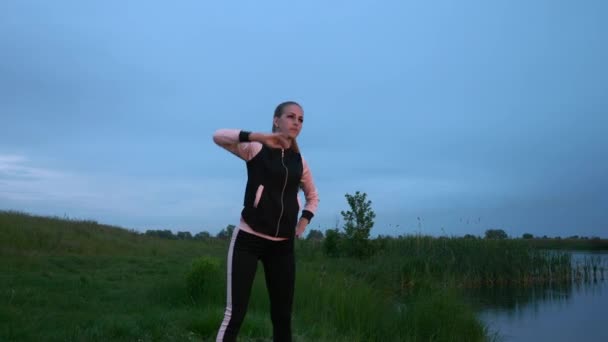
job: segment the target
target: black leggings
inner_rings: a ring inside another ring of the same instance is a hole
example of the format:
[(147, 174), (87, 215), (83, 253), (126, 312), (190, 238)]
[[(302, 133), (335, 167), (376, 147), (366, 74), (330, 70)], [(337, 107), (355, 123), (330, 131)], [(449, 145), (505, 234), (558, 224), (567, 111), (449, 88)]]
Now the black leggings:
[(291, 341), (291, 318), (295, 277), (294, 239), (282, 241), (273, 241), (248, 233), (237, 228), (233, 233), (228, 253), (227, 268), (227, 303), (223, 320), (218, 333), (216, 341), (235, 341), (246, 313), (253, 281), (255, 276), (258, 260), (262, 261), (264, 268), (265, 278), (270, 300), (272, 326), (273, 324), (273, 341), (286, 342)]

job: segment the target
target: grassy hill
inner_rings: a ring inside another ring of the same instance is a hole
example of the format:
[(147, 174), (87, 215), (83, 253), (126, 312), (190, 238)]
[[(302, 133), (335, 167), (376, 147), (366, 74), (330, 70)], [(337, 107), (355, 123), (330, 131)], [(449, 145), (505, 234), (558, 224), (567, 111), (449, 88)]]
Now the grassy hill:
[[(200, 335), (193, 332), (201, 318), (199, 305), (193, 304), (187, 295), (185, 277), (193, 260), (202, 256), (221, 257), (226, 242), (172, 241), (149, 237), (124, 229), (94, 222), (35, 216), (13, 212), (0, 212), (0, 341), (47, 341), (178, 340)], [(222, 310), (219, 305), (213, 313), (219, 317)]]
[(94, 221), (86, 220), (74, 220), (51, 217), (34, 216), (23, 213), (7, 211), (0, 211), (0, 228), (2, 232), (2, 238), (0, 242), (0, 255), (22, 255), (35, 254), (58, 255), (148, 255), (152, 253), (173, 253), (182, 249), (185, 244), (175, 243), (162, 239), (153, 238), (124, 228), (100, 224)]

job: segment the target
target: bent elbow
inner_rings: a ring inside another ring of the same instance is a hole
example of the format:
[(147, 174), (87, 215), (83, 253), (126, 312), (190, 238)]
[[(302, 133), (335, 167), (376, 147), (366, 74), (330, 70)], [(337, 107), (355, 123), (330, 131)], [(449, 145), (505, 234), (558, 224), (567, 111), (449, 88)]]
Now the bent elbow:
[(225, 140), (224, 137), (225, 136), (224, 129), (217, 129), (213, 134), (212, 138), (214, 143), (220, 146), (223, 146), (225, 142), (223, 141)]

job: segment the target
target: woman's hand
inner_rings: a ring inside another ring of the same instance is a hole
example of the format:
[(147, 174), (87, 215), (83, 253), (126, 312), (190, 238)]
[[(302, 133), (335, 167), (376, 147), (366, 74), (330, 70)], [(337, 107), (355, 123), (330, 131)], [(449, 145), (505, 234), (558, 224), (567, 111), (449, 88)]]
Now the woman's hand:
[(306, 228), (309, 223), (308, 219), (302, 217), (298, 222), (296, 228), (296, 236), (300, 238), (302, 237), (304, 232)]
[(281, 148), (286, 149), (290, 147), (290, 142), (286, 135), (279, 133), (268, 133), (270, 134), (262, 133), (251, 133), (249, 139), (252, 141), (256, 141), (268, 146), (272, 148)]

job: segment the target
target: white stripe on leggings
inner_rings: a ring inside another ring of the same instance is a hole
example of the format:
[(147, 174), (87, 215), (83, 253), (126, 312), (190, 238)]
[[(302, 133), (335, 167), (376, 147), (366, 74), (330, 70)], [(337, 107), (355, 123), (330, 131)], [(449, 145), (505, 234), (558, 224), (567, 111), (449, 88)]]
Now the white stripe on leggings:
[(224, 338), (224, 335), (229, 323), (231, 318), (232, 308), (232, 265), (233, 253), (234, 245), (240, 228), (236, 227), (233, 232), (228, 252), (227, 269), (227, 303), (224, 316), (224, 319), (220, 327), (216, 340), (216, 342), (222, 342)]

